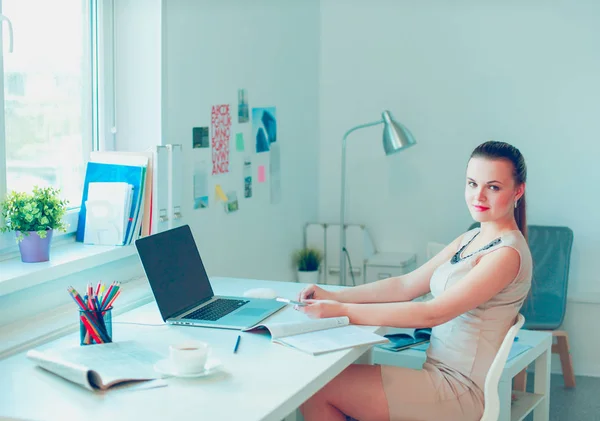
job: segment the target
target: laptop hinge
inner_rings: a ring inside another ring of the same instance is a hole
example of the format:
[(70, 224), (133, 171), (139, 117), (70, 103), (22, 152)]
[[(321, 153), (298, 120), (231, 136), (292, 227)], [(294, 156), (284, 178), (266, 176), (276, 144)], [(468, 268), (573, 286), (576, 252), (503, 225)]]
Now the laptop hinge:
[(173, 316), (169, 317), (169, 319), (175, 319), (180, 318), (184, 315), (196, 309), (214, 298), (216, 297), (212, 296), (204, 299), (174, 314)]

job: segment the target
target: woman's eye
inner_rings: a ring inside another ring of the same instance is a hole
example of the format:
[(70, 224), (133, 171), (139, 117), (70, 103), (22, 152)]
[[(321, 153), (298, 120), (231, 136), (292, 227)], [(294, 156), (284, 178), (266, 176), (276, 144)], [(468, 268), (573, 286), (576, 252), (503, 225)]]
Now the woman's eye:
[(498, 191), (499, 189), (499, 187), (495, 185), (490, 185), (490, 189), (494, 191)]
[(472, 181), (469, 181), (468, 184), (468, 186), (472, 187), (476, 187), (476, 183)]

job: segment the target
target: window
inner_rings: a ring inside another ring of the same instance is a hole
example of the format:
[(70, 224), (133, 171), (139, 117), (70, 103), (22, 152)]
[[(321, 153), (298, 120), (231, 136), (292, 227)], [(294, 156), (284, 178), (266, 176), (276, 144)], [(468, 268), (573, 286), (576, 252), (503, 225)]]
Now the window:
[[(13, 23), (13, 52), (8, 52), (9, 34), (7, 24), (3, 24), (2, 39), (3, 52), (0, 58), (3, 88), (0, 92), (0, 104), (4, 110), (4, 128), (0, 119), (0, 187), (1, 198), (10, 190), (29, 191), (34, 185), (59, 187), (70, 204), (69, 222), (71, 232), (77, 228), (77, 213), (80, 205), (86, 160), (97, 141), (94, 128), (97, 124), (97, 58), (97, 0), (0, 0), (0, 12)], [(0, 240), (0, 252), (15, 241), (12, 236), (7, 244), (6, 234)]]

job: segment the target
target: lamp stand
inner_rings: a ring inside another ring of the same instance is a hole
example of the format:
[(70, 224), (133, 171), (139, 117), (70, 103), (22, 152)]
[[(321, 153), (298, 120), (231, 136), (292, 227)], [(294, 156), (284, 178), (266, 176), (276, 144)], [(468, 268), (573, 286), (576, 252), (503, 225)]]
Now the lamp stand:
[(377, 121), (360, 125), (350, 129), (344, 134), (342, 142), (341, 174), (341, 189), (340, 212), (340, 244), (339, 248), (340, 254), (339, 266), (340, 279), (339, 281), (340, 285), (346, 285), (346, 255), (345, 257), (346, 249), (345, 218), (345, 213), (346, 197), (345, 193), (346, 183), (346, 142), (348, 135), (356, 130), (384, 123), (383, 119)]

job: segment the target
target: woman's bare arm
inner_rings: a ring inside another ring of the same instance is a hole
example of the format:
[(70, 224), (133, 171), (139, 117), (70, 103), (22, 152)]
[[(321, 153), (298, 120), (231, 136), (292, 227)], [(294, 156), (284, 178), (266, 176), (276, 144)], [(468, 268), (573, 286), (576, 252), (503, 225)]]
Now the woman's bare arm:
[(517, 275), (520, 267), (520, 257), (517, 251), (508, 247), (502, 247), (494, 252), (484, 255), (476, 266), (461, 280), (447, 289), (443, 294), (427, 302), (415, 302), (364, 304), (331, 304), (333, 311), (340, 314), (327, 314), (329, 305), (325, 302), (321, 309), (316, 301), (302, 310), (318, 317), (331, 317), (337, 315), (345, 315), (349, 317), (351, 322), (356, 324), (401, 327), (410, 328), (433, 327), (444, 323), (487, 302), (513, 281)]
[(351, 303), (377, 303), (410, 301), (429, 292), (429, 283), (434, 271), (442, 264), (450, 259), (457, 249), (460, 242), (461, 237), (459, 237), (432, 258), (427, 262), (415, 270), (407, 274), (397, 277), (386, 278), (375, 282), (335, 291), (333, 299), (340, 302)]

